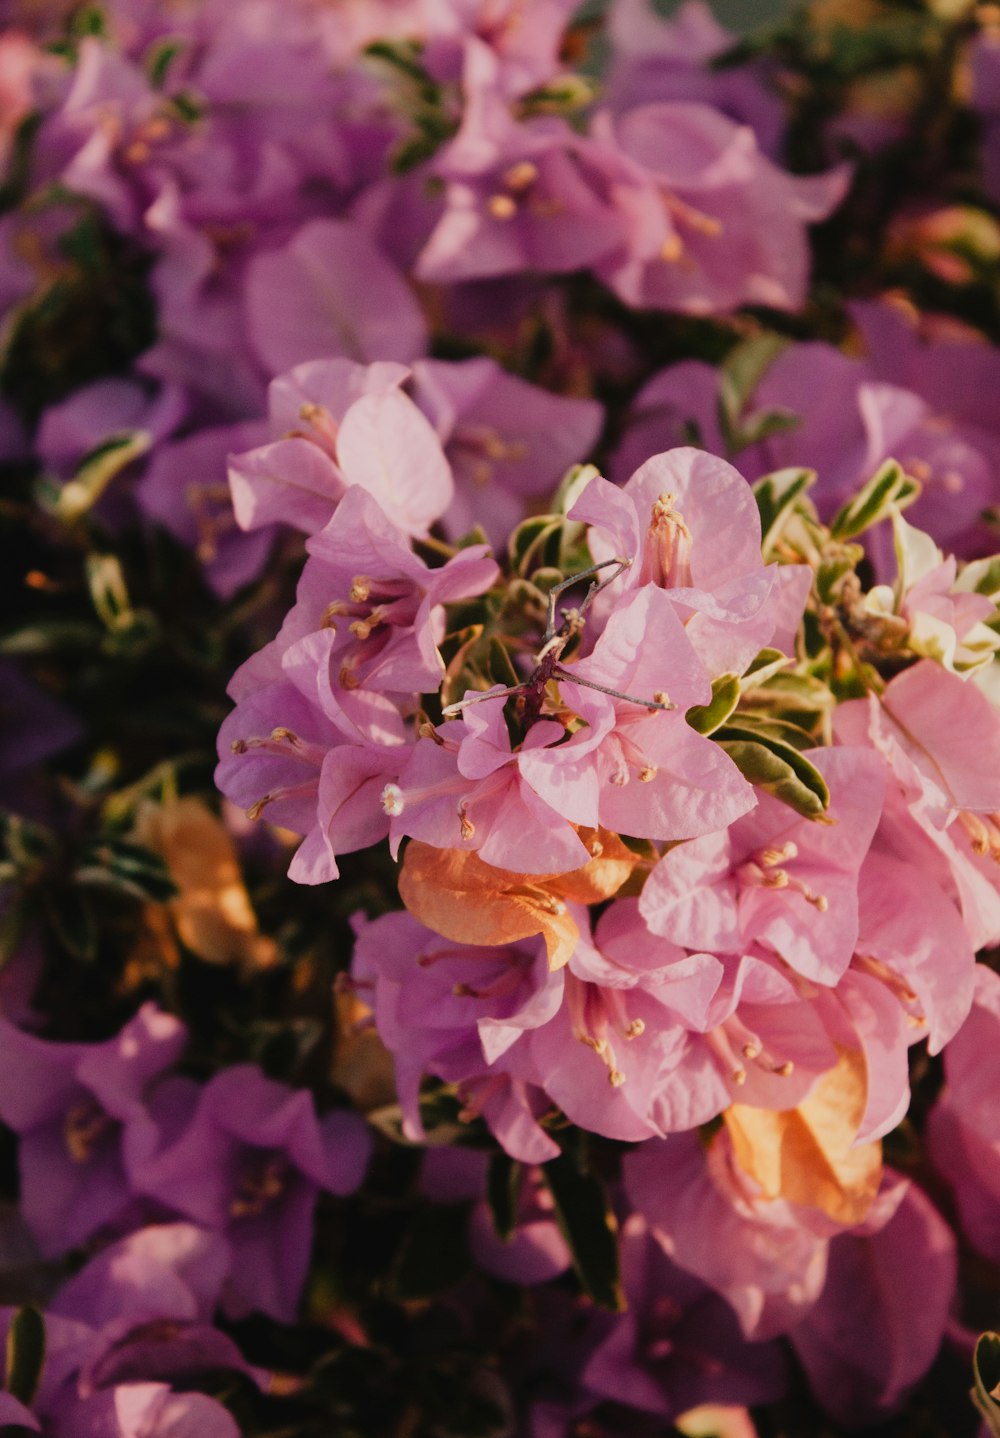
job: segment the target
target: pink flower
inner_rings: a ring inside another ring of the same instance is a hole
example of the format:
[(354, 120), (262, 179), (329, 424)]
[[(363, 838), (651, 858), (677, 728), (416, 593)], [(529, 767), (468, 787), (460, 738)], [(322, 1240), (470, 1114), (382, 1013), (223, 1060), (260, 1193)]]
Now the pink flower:
[(336, 854), (375, 844), (387, 834), (390, 820), (378, 797), (409, 760), (410, 734), (404, 717), (421, 691), (437, 689), (445, 672), (436, 644), (444, 635), (443, 604), (482, 592), (497, 574), (482, 545), (463, 550), (435, 570), (414, 555), (405, 537), (361, 486), (349, 490), (327, 528), (312, 538), (296, 601), (278, 637), (238, 670), (230, 687), (238, 706), (220, 730), (217, 781), (225, 794), (257, 817), (267, 807), (269, 817), (307, 836), (289, 871), (299, 882), (320, 883), (337, 876)]
[(498, 689), (496, 699), (468, 705), (463, 719), (439, 726), (434, 739), (419, 739), (397, 784), (386, 789), (382, 802), (391, 819), (390, 835), (394, 853), (405, 835), (444, 849), (469, 848), (488, 864), (515, 872), (549, 874), (580, 868), (592, 857), (573, 826), (598, 827), (598, 777), (591, 755), (596, 740), (591, 729), (582, 729), (568, 739), (562, 724), (543, 719), (531, 726), (520, 748), (514, 751), (504, 717), (504, 698)]
[(220, 760), (215, 777), (220, 790), (255, 819), (266, 813), (270, 821), (306, 836), (291, 864), (289, 874), (299, 882), (314, 884), (337, 878), (336, 854), (372, 845), (384, 837), (388, 826), (376, 799), (388, 776), (394, 776), (402, 764), (406, 741), (401, 718), (396, 714), (397, 729), (373, 739), (339, 711), (336, 723), (327, 717), (316, 695), (319, 666), (314, 663), (310, 669), (312, 700), (291, 682), (282, 680), (248, 691), (221, 727), (218, 742)]
[(1000, 976), (982, 964), (975, 971), (975, 1001), (964, 1025), (946, 1049), (944, 1060), (946, 1086), (929, 1117), (927, 1135), (930, 1155), (935, 1168), (951, 1191), (958, 1210), (961, 1229), (976, 1250), (995, 1263), (1000, 1261), (1000, 1129), (996, 1101), (998, 1040), (1000, 1036)]
[(607, 589), (597, 613), (606, 612), (616, 597), (645, 584), (665, 589), (693, 647), (711, 675), (742, 672), (753, 657), (774, 638), (779, 623), (783, 635), (796, 627), (812, 576), (803, 566), (765, 566), (761, 557), (759, 514), (750, 486), (731, 465), (700, 450), (679, 448), (645, 461), (621, 490), (598, 477), (592, 480), (570, 512), (570, 518), (589, 523), (591, 553), (599, 563), (617, 555), (634, 560), (630, 568)]
[(831, 792), (830, 823), (815, 823), (799, 817), (777, 800), (761, 793), (755, 811), (732, 824), (727, 833), (719, 833), (670, 849), (653, 870), (640, 898), (640, 910), (653, 931), (685, 946), (720, 953), (741, 953), (753, 942), (773, 952), (804, 977), (826, 985), (836, 984), (850, 962), (858, 936), (857, 878), (881, 812), (884, 765), (864, 749), (809, 750), (809, 757), (826, 779)]
[(645, 1143), (624, 1159), (624, 1179), (631, 1203), (647, 1218), (653, 1235), (666, 1254), (726, 1297), (737, 1313), (744, 1335), (765, 1339), (787, 1331), (820, 1294), (825, 1280), (830, 1221), (813, 1210), (803, 1210), (783, 1199), (762, 1200), (733, 1160), (729, 1136), (723, 1129), (706, 1149), (694, 1132)]
[[(688, 1026), (700, 1027), (722, 976), (722, 966), (708, 954), (686, 955), (682, 949), (650, 936), (638, 915), (634, 899), (615, 902), (599, 920), (593, 940), (586, 937), (586, 922), (581, 922), (581, 938), (566, 970), (564, 1000), (558, 1013), (529, 1037), (532, 1058), (546, 1091), (572, 1120), (595, 1132), (626, 1141), (662, 1133), (658, 1100), (661, 1088), (684, 1053)], [(716, 1114), (729, 1097), (723, 1087), (720, 1101), (692, 1117), (695, 1124)], [(688, 1090), (698, 1086), (694, 1076)]]
[(343, 358), (300, 365), (270, 385), (269, 408), (274, 442), (232, 459), (229, 474), (237, 522), (246, 530), (281, 521), (311, 534), (322, 528), (347, 490), (354, 485), (367, 490), (405, 533), (421, 537), (450, 504), (454, 488), (451, 473), (434, 430), (412, 401), (398, 390), (409, 374), (402, 365), (383, 363), (361, 366)]
[(724, 977), (705, 1015), (675, 1039), (671, 1062), (660, 1069), (650, 1110), (660, 1135), (687, 1130), (713, 1119), (733, 1102), (780, 1111), (794, 1107), (806, 1097), (819, 1075), (833, 1066), (837, 1056), (823, 1018), (790, 975), (758, 950), (726, 963)]
[(437, 647), (445, 636), (444, 605), (483, 594), (498, 579), (497, 567), (482, 544), (460, 550), (441, 566), (432, 569), (414, 553), (405, 535), (361, 486), (348, 490), (329, 523), (306, 543), (309, 555), (298, 585), (296, 601), (268, 653), (281, 654), (286, 674), (301, 667), (292, 649), (308, 635), (323, 636), (322, 663), (330, 677), (326, 685), (340, 708), (353, 713), (352, 697), (360, 691), (396, 694), (402, 702), (413, 694), (437, 691), (444, 677), (444, 665)]
[[(711, 694), (708, 676), (667, 591), (647, 583), (615, 607), (590, 656), (566, 666), (562, 679), (564, 696), (594, 728), (598, 738), (594, 752), (599, 785), (598, 813), (600, 824), (621, 833), (660, 840), (694, 837), (723, 828), (753, 807), (757, 796), (722, 749), (685, 723), (687, 709), (707, 702)], [(575, 679), (614, 690), (622, 697), (610, 697), (573, 684)], [(667, 712), (642, 706), (645, 698), (675, 706)], [(557, 783), (557, 772), (549, 769), (544, 779)]]
[(927, 660), (897, 675), (882, 695), (839, 705), (834, 720), (835, 736), (842, 742), (873, 745), (887, 759), (891, 776), (885, 813), (880, 830), (880, 846), (900, 859), (925, 869), (958, 903), (975, 948), (995, 942), (1000, 930), (1000, 880), (996, 856), (1000, 856), (1000, 827), (996, 819), (1000, 789), (995, 776), (1000, 748), (1000, 720), (994, 707), (978, 689)]

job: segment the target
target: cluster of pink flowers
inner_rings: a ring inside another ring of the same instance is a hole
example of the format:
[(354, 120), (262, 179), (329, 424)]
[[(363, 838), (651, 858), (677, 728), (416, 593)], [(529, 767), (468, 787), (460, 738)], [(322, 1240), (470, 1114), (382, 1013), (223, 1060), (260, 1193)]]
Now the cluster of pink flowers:
[[(296, 602), (276, 639), (234, 677), (235, 709), (220, 734), (219, 786), (239, 804), (305, 836), (289, 873), (306, 884), (336, 878), (338, 855), (384, 841), (405, 853), (399, 888), (410, 911), (359, 922), (352, 978), (394, 1060), (406, 1134), (421, 1139), (420, 1083), (427, 1074), (456, 1087), (466, 1120), (480, 1116), (514, 1160), (541, 1165), (561, 1152), (547, 1121), (557, 1112), (588, 1131), (643, 1146), (626, 1162), (626, 1194), (666, 1253), (730, 1300), (749, 1339), (790, 1333), (824, 1400), (850, 1419), (893, 1404), (938, 1348), (955, 1274), (951, 1236), (923, 1197), (878, 1161), (878, 1141), (898, 1126), (910, 1103), (908, 1051), (921, 1040), (936, 1054), (960, 1032), (976, 991), (976, 949), (1000, 943), (1000, 715), (988, 696), (996, 611), (985, 562), (959, 568), (896, 511), (897, 588), (842, 588), (838, 610), (816, 600), (822, 560), (764, 564), (755, 494), (735, 468), (697, 449), (676, 449), (647, 460), (620, 489), (585, 468), (569, 486), (559, 526), (591, 560), (550, 592), (521, 607), (482, 545), (420, 552), (427, 527), (449, 504), (448, 463), (400, 389), (379, 397), (379, 367), (350, 372), (355, 401), (344, 408), (333, 361), (274, 383), (272, 409), (284, 409), (293, 384), (309, 420), (285, 439), (233, 461), (235, 510), (247, 523), (273, 518), (285, 484), (284, 514), (313, 529)], [(827, 1337), (866, 1243), (889, 1265), (927, 1251), (937, 1295), (921, 1339), (891, 1372), (865, 1361), (864, 1329), (833, 1359)], [(807, 604), (817, 624), (839, 624), (869, 651), (865, 698), (820, 685), (818, 736), (783, 723), (761, 727), (752, 703), (788, 674), (806, 683), (801, 622)], [(514, 683), (469, 689), (442, 707), (443, 641), (459, 624), (480, 615), (496, 643), (513, 635)], [(809, 1160), (780, 1126), (768, 1128), (763, 1157), (735, 1115), (809, 1116), (829, 1086), (841, 1125), (822, 1161), (864, 1175), (825, 1185), (794, 1171)], [(797, 805), (768, 772), (740, 771), (740, 740), (789, 735), (824, 802)], [(812, 519), (812, 544), (828, 551), (837, 542)], [(722, 1117), (726, 1126), (701, 1144), (690, 1133)], [(837, 1374), (856, 1361), (861, 1371), (848, 1391)], [(354, 457), (361, 432), (370, 464)], [(593, 922), (587, 902), (607, 900)], [(567, 584), (578, 602), (559, 608)]]

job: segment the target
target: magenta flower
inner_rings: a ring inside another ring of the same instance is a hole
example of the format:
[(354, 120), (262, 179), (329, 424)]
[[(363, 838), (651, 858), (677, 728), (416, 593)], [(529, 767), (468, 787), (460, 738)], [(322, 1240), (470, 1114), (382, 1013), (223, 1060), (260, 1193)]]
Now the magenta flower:
[(0, 1018), (4, 1041), (0, 1049), (0, 1118), (20, 1136), (21, 1207), (46, 1257), (68, 1251), (123, 1215), (136, 1191), (137, 1175), (161, 1142), (161, 1125), (170, 1130), (184, 1097), (163, 1075), (177, 1059), (186, 1042), (186, 1030), (178, 1020), (147, 1003), (116, 1037), (102, 1044), (54, 1043), (25, 1034)]
[(803, 303), (808, 282), (809, 254), (806, 226), (827, 216), (843, 198), (851, 176), (845, 167), (809, 177), (791, 176), (762, 154), (752, 128), (737, 124), (709, 105), (679, 101), (640, 104), (615, 117), (599, 113), (591, 127), (595, 140), (619, 158), (627, 173), (615, 190), (624, 225), (624, 243), (596, 263), (596, 271), (630, 307), (680, 310), (700, 314), (720, 313), (748, 303), (793, 310)]
[(57, 1413), (50, 1431), (54, 1438), (122, 1438), (171, 1438), (197, 1434), (199, 1438), (240, 1438), (240, 1430), (233, 1416), (215, 1399), (199, 1393), (175, 1393), (167, 1383), (134, 1382), (122, 1384), (66, 1406)]
[(213, 1327), (211, 1321), (232, 1261), (229, 1248), (222, 1236), (185, 1223), (146, 1226), (100, 1252), (60, 1290), (50, 1304), (49, 1321), (83, 1323), (93, 1332), (85, 1350), (78, 1354), (73, 1386), (78, 1399), (123, 1384), (152, 1381), (184, 1382), (210, 1370), (230, 1370), (264, 1386), (264, 1375), (250, 1367), (231, 1338)]
[(221, 1071), (202, 1089), (191, 1121), (180, 1137), (144, 1166), (135, 1179), (139, 1190), (210, 1229), (226, 1234), (233, 1257), (222, 1301), (229, 1316), (242, 1316), (256, 1309), (285, 1322), (293, 1322), (311, 1251), (313, 1212), (319, 1190), (343, 1195), (354, 1191), (363, 1179), (372, 1145), (371, 1136), (361, 1117), (351, 1112), (336, 1111), (317, 1118), (311, 1094), (268, 1080), (259, 1069), (248, 1063)]
[[(818, 470), (819, 481), (812, 494), (825, 517), (833, 513), (887, 458), (894, 457), (921, 483), (921, 494), (907, 512), (908, 520), (931, 533), (939, 544), (962, 555), (992, 552), (994, 537), (982, 523), (981, 514), (1000, 495), (1000, 444), (995, 415), (981, 397), (997, 382), (1000, 369), (995, 352), (970, 332), (969, 338), (923, 334), (905, 314), (890, 304), (864, 303), (851, 307), (868, 355), (863, 359), (851, 358), (820, 341), (791, 346), (771, 365), (754, 394), (761, 408), (786, 410), (800, 416), (800, 423), (747, 450), (741, 460), (752, 476), (791, 464), (805, 464)], [(891, 545), (887, 534), (872, 536), (879, 567), (892, 574)]]
[(706, 1403), (740, 1404), (772, 1402), (783, 1394), (788, 1379), (784, 1358), (777, 1344), (746, 1341), (732, 1308), (713, 1290), (669, 1259), (640, 1214), (632, 1213), (623, 1223), (621, 1246), (623, 1284), (629, 1308), (624, 1315), (597, 1317), (594, 1327), (604, 1334), (588, 1359), (582, 1374), (583, 1387), (603, 1397), (667, 1419)]
[(158, 445), (137, 487), (137, 499), (141, 509), (194, 551), (213, 590), (224, 600), (259, 576), (273, 547), (277, 531), (270, 525), (248, 536), (237, 525), (225, 476), (228, 455), (264, 439), (263, 426), (255, 421), (241, 424), (209, 427)]
[(834, 1237), (829, 1246), (826, 1280), (819, 1298), (789, 1336), (817, 1398), (837, 1422), (852, 1426), (873, 1422), (899, 1407), (913, 1385), (927, 1373), (942, 1343), (955, 1291), (957, 1266), (954, 1236), (927, 1197), (915, 1185), (901, 1184), (905, 1191), (886, 1222), (880, 1215), (852, 1232)]
[(560, 1006), (564, 984), (563, 970), (549, 971), (544, 945), (537, 940), (503, 947), (461, 945), (443, 939), (403, 912), (385, 915), (360, 927), (354, 951), (352, 975), (361, 993), (373, 989), (372, 1005), (378, 1032), (395, 1059), (395, 1075), (407, 1136), (418, 1141), (424, 1136), (419, 1107), (420, 1081), (426, 1072), (458, 1085), (469, 1117), (481, 1115), (507, 1151), (524, 1162), (539, 1163), (555, 1156), (559, 1149), (536, 1123), (547, 1104), (526, 1052), (517, 1041), (525, 1031), (547, 1022)]
[(587, 457), (599, 433), (603, 417), (601, 407), (594, 401), (551, 394), (506, 372), (486, 357), (452, 363), (420, 359), (413, 364), (413, 398), (435, 427), (455, 476), (456, 494), (444, 520), (449, 533), (459, 537), (480, 523), (495, 547), (502, 546), (532, 500), (546, 500), (568, 468)]
[(612, 63), (605, 88), (605, 100), (616, 111), (651, 102), (686, 101), (706, 103), (737, 122), (752, 128), (762, 152), (774, 158), (778, 155), (785, 128), (784, 110), (779, 98), (766, 87), (766, 61), (715, 69), (710, 62), (733, 46), (736, 37), (720, 25), (705, 0), (687, 0), (667, 20), (657, 13), (649, 0), (617, 0), (608, 13), (608, 30), (612, 45)]
[(275, 375), (305, 361), (340, 355), (362, 364), (385, 360), (408, 363), (426, 351), (426, 325), (416, 298), (393, 264), (381, 254), (362, 228), (345, 220), (315, 219), (304, 225), (284, 248), (257, 255), (248, 266), (246, 281), (247, 330), (252, 348), (266, 370)]
[[(921, 494), (907, 512), (908, 519), (958, 555), (990, 554), (996, 537), (982, 521), (982, 512), (996, 502), (1000, 488), (1000, 444), (995, 415), (984, 397), (995, 388), (1000, 372), (995, 351), (972, 332), (957, 335), (928, 323), (922, 329), (899, 308), (887, 303), (855, 303), (851, 310), (867, 351), (857, 358), (819, 340), (792, 344), (772, 363), (757, 386), (746, 420), (772, 410), (794, 417), (796, 423), (741, 451), (738, 464), (750, 480), (786, 466), (805, 466), (818, 471), (818, 482), (810, 494), (827, 520), (889, 458), (897, 459), (921, 484)], [(675, 445), (693, 431), (714, 454), (726, 450), (718, 423), (719, 371), (701, 361), (686, 361), (653, 375), (636, 397), (624, 438), (611, 467), (612, 478), (623, 479), (650, 453)], [(891, 538), (884, 525), (869, 538), (869, 548), (885, 578), (894, 572)]]
[(547, 83), (561, 70), (560, 52), (565, 30), (575, 11), (574, 0), (537, 0), (527, 9), (521, 0), (446, 0), (442, 3), (428, 5), (420, 18), (428, 40), (422, 57), (429, 71), (437, 80), (456, 80), (465, 71), (467, 83), (475, 83), (477, 77), (464, 62), (469, 51), (487, 51), (480, 62), (504, 94), (513, 98)]
[(158, 445), (174, 432), (186, 417), (187, 405), (184, 395), (175, 387), (167, 386), (152, 394), (131, 379), (105, 379), (75, 390), (67, 399), (43, 411), (36, 437), (36, 449), (45, 464), (67, 476), (88, 453), (112, 437), (137, 432), (147, 434), (151, 446)]
[(538, 1168), (529, 1168), (522, 1176), (518, 1199), (516, 1225), (512, 1234), (504, 1240), (499, 1237), (488, 1205), (480, 1194), (469, 1215), (467, 1230), (471, 1254), (479, 1267), (508, 1283), (531, 1286), (546, 1283), (568, 1271), (571, 1265), (571, 1253), (555, 1219), (551, 1191), (542, 1183)]
[(415, 264), (417, 278), (447, 283), (531, 272), (560, 273), (587, 267), (623, 242), (624, 225), (614, 188), (628, 176), (628, 169), (614, 150), (580, 135), (563, 120), (550, 116), (515, 122), (500, 87), (497, 58), (483, 45), (466, 48), (464, 82), (468, 100), (458, 134), (432, 161), (433, 173), (444, 182), (444, 208)]
[[(720, 428), (718, 406), (719, 369), (703, 361), (687, 360), (670, 366), (653, 375), (639, 391), (628, 414), (624, 435), (611, 460), (608, 474), (621, 486), (653, 456), (692, 443), (701, 444), (710, 456), (724, 455), (727, 447)], [(746, 468), (742, 455), (739, 462)]]

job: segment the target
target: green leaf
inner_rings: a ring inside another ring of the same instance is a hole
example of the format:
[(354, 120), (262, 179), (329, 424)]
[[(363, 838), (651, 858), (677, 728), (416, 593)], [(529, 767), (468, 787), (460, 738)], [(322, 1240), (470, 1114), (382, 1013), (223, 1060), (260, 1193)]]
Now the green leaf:
[(107, 628), (115, 628), (131, 613), (131, 607), (128, 591), (120, 560), (114, 554), (91, 552), (86, 559), (86, 574), (92, 602), (98, 615)]
[(14, 207), (23, 197), (32, 179), (32, 154), (35, 138), (41, 126), (43, 117), (40, 111), (34, 111), (26, 116), (18, 123), (13, 135), (7, 139), (8, 151), (5, 177), (0, 185), (0, 214)]
[(597, 1305), (616, 1312), (624, 1311), (626, 1305), (621, 1283), (616, 1221), (603, 1185), (597, 1175), (579, 1168), (567, 1152), (541, 1166), (541, 1174), (553, 1197), (557, 1220), (571, 1253), (575, 1271), (583, 1289)]
[(476, 523), (473, 527), (453, 543), (456, 551), (482, 544), (489, 547), (490, 543), (488, 535), (481, 525)]
[(724, 434), (734, 432), (739, 426), (740, 418), (762, 377), (791, 341), (772, 332), (765, 332), (740, 342), (729, 353), (720, 368), (719, 404)]
[(206, 102), (190, 90), (179, 90), (170, 95), (170, 103), (177, 116), (186, 124), (193, 125), (203, 118), (207, 111)]
[(496, 1153), (491, 1157), (487, 1177), (486, 1195), (495, 1231), (505, 1242), (511, 1238), (516, 1227), (518, 1203), (522, 1177), (521, 1165), (504, 1153)]
[(793, 661), (780, 650), (772, 647), (764, 647), (753, 659), (745, 671), (741, 682), (744, 690), (759, 685), (788, 666)]
[(387, 40), (376, 40), (367, 45), (363, 53), (368, 57), (379, 60), (399, 71), (410, 79), (423, 83), (432, 84), (428, 71), (420, 62), (420, 46), (412, 40), (391, 41)]
[(546, 535), (550, 531), (561, 522), (558, 516), (548, 514), (531, 516), (518, 525), (510, 536), (508, 543), (508, 551), (512, 572), (525, 577), (533, 566), (529, 557)]
[(133, 842), (115, 837), (104, 837), (85, 846), (81, 851), (79, 863), (73, 874), (75, 882), (85, 885), (96, 885), (117, 888), (142, 900), (162, 902), (176, 895), (176, 887), (165, 864), (159, 855)]
[(1000, 1333), (988, 1332), (981, 1335), (976, 1344), (973, 1362), (974, 1379), (973, 1400), (993, 1434), (1000, 1438)]
[(147, 652), (160, 640), (162, 632), (159, 620), (151, 610), (143, 607), (129, 611), (120, 622), (109, 629), (102, 639), (101, 646), (103, 652), (115, 657), (136, 658)]
[(28, 920), (27, 905), (22, 897), (7, 902), (0, 915), (0, 970), (6, 965), (19, 949), (25, 934)]
[(144, 58), (152, 86), (161, 89), (166, 80), (167, 73), (173, 61), (185, 49), (185, 43), (182, 39), (167, 38), (154, 44)]
[(543, 569), (557, 570), (561, 579), (565, 573), (575, 572), (575, 562), (583, 552), (583, 568), (590, 566), (590, 556), (581, 548), (586, 529), (581, 524), (567, 521), (563, 516), (548, 514), (531, 517), (522, 522), (510, 537), (509, 548), (512, 572), (517, 576), (530, 577), (537, 582), (536, 571)]
[(816, 576), (816, 590), (823, 604), (832, 604), (836, 602), (838, 590), (845, 576), (853, 572), (863, 557), (864, 551), (860, 545), (849, 544), (844, 546), (841, 553), (823, 560), (819, 565)]
[(392, 1142), (405, 1147), (436, 1147), (458, 1144), (475, 1145), (486, 1133), (484, 1125), (478, 1133), (476, 1124), (459, 1120), (461, 1106), (453, 1091), (444, 1085), (436, 1089), (423, 1091), (420, 1096), (420, 1117), (425, 1136), (419, 1140), (409, 1139), (403, 1131), (403, 1112), (400, 1104), (390, 1104), (367, 1112), (367, 1121)]
[(766, 726), (752, 726), (742, 724), (718, 730), (714, 738), (729, 755), (748, 781), (784, 803), (806, 818), (821, 820), (829, 804), (829, 793), (823, 777), (811, 762), (791, 743), (780, 735), (796, 726), (770, 724)]
[(710, 735), (729, 719), (736, 708), (741, 695), (740, 677), (731, 673), (726, 673), (714, 680), (712, 686), (712, 699), (707, 705), (694, 707), (688, 710), (685, 717), (688, 724), (702, 735)]
[(755, 739), (787, 745), (799, 752), (815, 747), (815, 740), (808, 730), (793, 722), (772, 716), (740, 711), (733, 724), (726, 728), (738, 728)]
[(72, 13), (69, 23), (70, 33), (75, 36), (95, 36), (103, 38), (108, 37), (107, 19), (103, 9), (99, 4), (86, 4), (81, 6)]
[(838, 513), (830, 525), (830, 532), (835, 539), (846, 540), (856, 537), (878, 522), (889, 517), (892, 507), (903, 508), (916, 499), (920, 491), (919, 483), (905, 474), (897, 461), (890, 458), (847, 504)]
[(837, 701), (825, 683), (813, 676), (792, 672), (773, 675), (762, 684), (747, 686), (746, 692), (747, 703), (754, 709), (762, 709), (780, 719), (781, 711), (794, 714), (809, 715), (825, 714), (832, 710)]
[(523, 96), (519, 106), (521, 118), (536, 115), (570, 115), (592, 104), (598, 93), (598, 83), (580, 74), (567, 74), (557, 78), (548, 84)]
[(85, 621), (52, 619), (29, 622), (0, 636), (0, 654), (17, 655), (43, 654), (70, 650), (91, 651), (99, 645), (101, 631), (93, 624)]
[(56, 846), (55, 836), (46, 826), (6, 811), (0, 811), (0, 846), (5, 854), (19, 870), (31, 870), (43, 862), (54, 853)]
[(731, 449), (734, 454), (775, 435), (788, 432), (802, 425), (802, 416), (790, 410), (779, 408), (767, 408), (756, 411), (739, 422), (732, 431)]
[(496, 635), (492, 635), (489, 642), (490, 648), (490, 674), (494, 682), (505, 687), (514, 687), (522, 682), (522, 678), (515, 669), (508, 646)]
[(764, 476), (752, 486), (761, 520), (763, 554), (768, 556), (794, 506), (815, 482), (817, 477), (815, 471), (802, 468), (786, 468)]
[(144, 431), (134, 431), (111, 437), (92, 451), (85, 458), (72, 479), (65, 484), (59, 492), (53, 507), (57, 517), (67, 523), (74, 523), (87, 513), (100, 498), (113, 480), (133, 461), (148, 452), (152, 441), (151, 435)]
[(6, 1347), (5, 1389), (26, 1406), (30, 1406), (36, 1394), (45, 1360), (45, 1329), (44, 1320), (39, 1310), (32, 1306), (24, 1306), (13, 1315), (9, 1326)]
[(963, 566), (961, 576), (963, 590), (968, 589), (970, 580), (974, 580), (972, 587), (974, 592), (992, 598), (1000, 597), (1000, 556), (994, 555)]
[(57, 937), (73, 957), (82, 962), (91, 962), (97, 957), (98, 943), (98, 930), (91, 904), (77, 888), (70, 888), (60, 893), (47, 907), (45, 913)]

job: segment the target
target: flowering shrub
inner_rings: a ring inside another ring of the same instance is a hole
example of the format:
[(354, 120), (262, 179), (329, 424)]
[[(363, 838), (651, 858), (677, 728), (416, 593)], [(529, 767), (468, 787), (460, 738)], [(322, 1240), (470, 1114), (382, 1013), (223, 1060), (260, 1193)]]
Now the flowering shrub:
[(0, 446), (5, 609), (0, 637), (0, 1279), (5, 1346), (0, 1426), (62, 1438), (396, 1438), (635, 1438), (655, 1434), (1000, 1433), (1000, 1342), (995, 1327), (1000, 1255), (1000, 659), (1000, 210), (1000, 37), (994, 8), (880, 0), (857, 9), (815, 4), (740, 40), (696, 0), (665, 16), (642, 0), (580, 8), (573, 0), (10, 0), (0, 35)]

